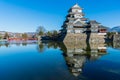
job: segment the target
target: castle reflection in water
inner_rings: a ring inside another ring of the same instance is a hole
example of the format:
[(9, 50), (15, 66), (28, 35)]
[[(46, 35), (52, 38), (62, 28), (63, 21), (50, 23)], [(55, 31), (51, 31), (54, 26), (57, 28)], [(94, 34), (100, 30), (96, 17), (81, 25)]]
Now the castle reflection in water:
[(120, 46), (120, 44), (115, 43), (117, 42), (111, 43), (105, 43), (107, 44), (101, 43), (87, 43), (81, 42), (71, 43), (73, 42), (64, 43), (56, 42), (58, 43), (52, 42), (46, 42), (42, 43), (39, 43), (39, 49), (40, 51), (44, 51), (45, 48), (44, 47), (46, 44), (48, 48), (52, 47), (55, 48), (59, 48), (63, 51), (63, 55), (64, 57), (69, 70), (74, 76), (79, 76), (82, 72), (83, 67), (86, 62), (89, 61), (95, 61), (97, 60), (104, 55), (108, 54), (107, 53), (107, 47), (112, 47), (118, 49), (120, 48), (119, 44)]
[(71, 73), (75, 76), (81, 75), (79, 74), (82, 73), (82, 69), (84, 65), (87, 60), (92, 61), (94, 61), (98, 59), (103, 55), (107, 54), (106, 49), (107, 49), (106, 45), (107, 46), (106, 44), (90, 43), (76, 42), (78, 43), (65, 43), (65, 44), (67, 51), (64, 53), (66, 62), (68, 66)]
[[(120, 44), (116, 43), (117, 42), (111, 43), (105, 43), (107, 44), (101, 43), (92, 43), (78, 42), (72, 43), (74, 42), (69, 43), (71, 42), (66, 43), (68, 42), (64, 43), (58, 42), (38, 42), (38, 44), (37, 48), (39, 52), (41, 52), (45, 51), (46, 48), (52, 48), (57, 49), (59, 48), (63, 53), (63, 55), (64, 57), (69, 70), (74, 76), (79, 76), (82, 72), (84, 64), (88, 61), (95, 61), (104, 55), (108, 54), (107, 53), (107, 47), (112, 47), (118, 49), (120, 49)], [(10, 47), (11, 44), (15, 44), (13, 43), (3, 43), (5, 44), (0, 44), (0, 48), (2, 46)], [(28, 45), (27, 42), (23, 42), (25, 43), (16, 43), (17, 46), (26, 46)], [(33, 42), (34, 43), (29, 43), (29, 45), (32, 44), (36, 44), (36, 41), (35, 43)]]

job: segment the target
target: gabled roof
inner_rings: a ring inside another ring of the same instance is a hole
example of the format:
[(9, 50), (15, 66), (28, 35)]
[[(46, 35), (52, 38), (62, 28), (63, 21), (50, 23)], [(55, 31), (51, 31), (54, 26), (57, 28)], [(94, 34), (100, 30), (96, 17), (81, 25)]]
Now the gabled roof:
[(95, 24), (102, 24), (100, 23), (95, 20), (91, 20), (90, 23)]
[(83, 23), (82, 23), (80, 19), (76, 19), (78, 20), (75, 20), (73, 24), (80, 22), (80, 23), (85, 24)]
[(74, 21), (73, 25), (76, 26), (84, 26), (86, 24), (80, 21), (82, 20), (78, 19), (75, 21)]
[(75, 4), (72, 8), (73, 9), (77, 9), (75, 8), (79, 9), (83, 9), (77, 4)]
[(100, 26), (99, 27), (99, 28), (106, 29), (107, 29), (109, 28), (102, 25)]
[(67, 11), (70, 12), (71, 12), (72, 9), (77, 9), (82, 10), (82, 8), (77, 4), (76, 4)]

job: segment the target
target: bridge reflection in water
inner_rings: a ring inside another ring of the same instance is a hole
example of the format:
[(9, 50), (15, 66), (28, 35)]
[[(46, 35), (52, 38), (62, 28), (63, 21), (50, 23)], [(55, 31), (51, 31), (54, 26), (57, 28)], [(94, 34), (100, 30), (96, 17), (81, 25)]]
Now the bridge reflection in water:
[[(43, 51), (44, 51), (45, 47), (44, 49), (44, 46), (47, 45), (48, 49), (50, 47), (56, 48), (60, 48), (63, 52), (63, 55), (65, 59), (67, 65), (70, 72), (71, 73), (75, 76), (77, 77), (78, 76), (82, 73), (82, 68), (83, 70), (84, 64), (88, 61), (94, 61), (98, 59), (102, 56), (108, 53), (106, 51), (107, 47), (106, 47), (107, 45), (103, 43), (102, 44), (98, 43), (93, 43), (75, 42), (77, 43), (70, 42), (72, 43), (68, 42), (69, 43), (65, 42), (67, 43), (53, 42), (42, 42), (44, 43), (39, 43), (39, 47), (40, 49), (38, 50)], [(41, 47), (42, 45), (43, 47)]]

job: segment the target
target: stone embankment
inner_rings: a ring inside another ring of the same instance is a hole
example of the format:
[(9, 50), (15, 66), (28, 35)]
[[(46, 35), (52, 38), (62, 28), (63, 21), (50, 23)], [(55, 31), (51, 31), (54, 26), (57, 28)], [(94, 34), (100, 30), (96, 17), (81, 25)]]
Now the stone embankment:
[(120, 42), (120, 34), (114, 34), (113, 38), (113, 42)]
[(88, 35), (89, 34), (82, 33), (80, 34), (67, 34), (64, 39), (63, 42), (80, 42), (78, 41), (85, 43), (83, 42), (96, 43), (94, 42), (100, 43), (104, 43), (105, 41), (105, 34), (96, 33), (92, 33)]

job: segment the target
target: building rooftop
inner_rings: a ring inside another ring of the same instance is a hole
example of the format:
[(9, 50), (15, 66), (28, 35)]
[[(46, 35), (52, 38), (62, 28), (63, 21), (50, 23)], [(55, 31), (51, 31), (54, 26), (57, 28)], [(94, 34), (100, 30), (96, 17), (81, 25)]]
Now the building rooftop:
[(90, 23), (97, 24), (102, 24), (100, 23), (95, 20), (91, 20)]
[(72, 8), (73, 9), (77, 9), (75, 8), (79, 9), (83, 9), (77, 4), (75, 4)]

